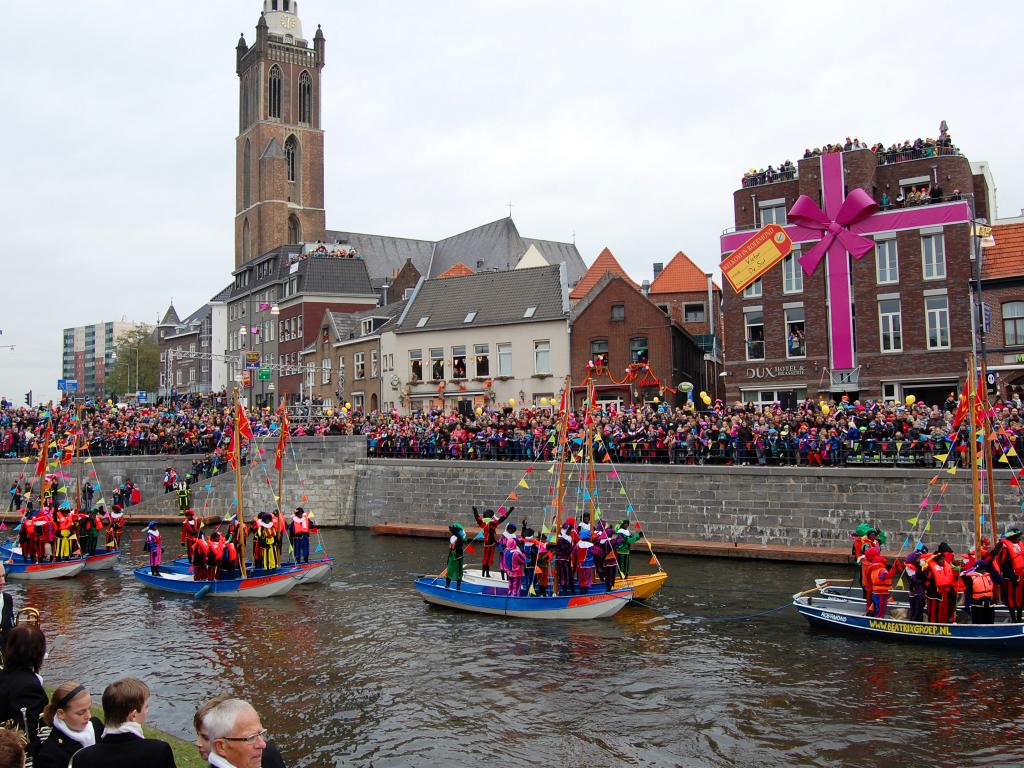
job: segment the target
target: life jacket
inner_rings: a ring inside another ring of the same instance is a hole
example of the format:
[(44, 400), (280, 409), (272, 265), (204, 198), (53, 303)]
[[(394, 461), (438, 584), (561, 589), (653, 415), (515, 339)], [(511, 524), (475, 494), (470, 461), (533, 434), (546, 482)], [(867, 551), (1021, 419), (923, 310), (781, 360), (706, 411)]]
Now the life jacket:
[(309, 521), (305, 516), (299, 517), (294, 515), (292, 519), (293, 530), (295, 535), (305, 534), (309, 534)]
[(209, 542), (208, 547), (209, 551), (217, 561), (222, 561), (226, 545), (223, 541), (216, 541), (214, 542)]
[(866, 559), (861, 561), (861, 584), (869, 595), (872, 591), (871, 572), (872, 562)]
[[(873, 562), (868, 570), (871, 586), (872, 594), (877, 594), (881, 595), (888, 594), (892, 586), (893, 580), (891, 571), (887, 569), (884, 563), (880, 562)], [(886, 573), (885, 577), (880, 576), (883, 571)]]
[(285, 531), (287, 526), (285, 517), (283, 513), (280, 511), (274, 514), (273, 523), (279, 534)]
[(225, 546), (225, 550), (227, 554), (228, 561), (233, 563), (237, 561), (237, 551), (234, 542), (227, 542)]
[(58, 528), (61, 532), (68, 531), (72, 529), (74, 522), (73, 516), (69, 513), (67, 514), (58, 514), (57, 518)]
[(994, 583), (991, 577), (988, 573), (973, 571), (962, 576), (962, 579), (970, 579), (972, 586), (972, 597), (975, 599), (991, 599), (994, 594)]
[(936, 557), (931, 559), (928, 565), (934, 579), (935, 585), (939, 589), (952, 587), (954, 583), (954, 572), (952, 567), (941, 558)]
[(1015, 575), (1020, 576), (1024, 576), (1024, 544), (1011, 542), (1007, 539), (1002, 539), (1003, 548), (1000, 556), (1002, 564), (1009, 560)]

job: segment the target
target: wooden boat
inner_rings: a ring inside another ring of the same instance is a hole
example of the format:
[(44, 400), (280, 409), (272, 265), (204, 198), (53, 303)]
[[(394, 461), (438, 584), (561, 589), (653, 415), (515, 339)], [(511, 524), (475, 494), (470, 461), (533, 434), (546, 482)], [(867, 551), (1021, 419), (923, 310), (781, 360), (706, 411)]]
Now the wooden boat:
[[(86, 556), (84, 571), (95, 571), (112, 569), (120, 553), (119, 549), (105, 550), (94, 555)], [(14, 543), (9, 542), (0, 546), (0, 556), (9, 559), (21, 560), (21, 547)]]
[(3, 560), (7, 578), (18, 580), (40, 580), (64, 578), (72, 577), (83, 571), (86, 566), (86, 562), (84, 558), (54, 562), (34, 563), (17, 559)]
[[(638, 600), (646, 599), (654, 595), (663, 585), (668, 577), (668, 573), (664, 571), (654, 572), (656, 573), (632, 575), (626, 579), (617, 579), (612, 589), (618, 590), (630, 588), (634, 591), (633, 599)], [(463, 576), (464, 584), (467, 583), (499, 589), (507, 589), (507, 581), (497, 578), (483, 576), (480, 569), (466, 569)], [(604, 584), (595, 582), (591, 589), (591, 593), (606, 592)]]
[(282, 595), (290, 591), (298, 583), (294, 577), (297, 569), (277, 569), (271, 572), (254, 571), (245, 578), (217, 580), (195, 580), (191, 574), (172, 565), (168, 567), (161, 566), (161, 575), (152, 575), (149, 566), (139, 567), (133, 570), (133, 576), (146, 587), (196, 598), (206, 596), (242, 599), (264, 598)]
[(857, 602), (851, 599), (798, 593), (793, 599), (793, 607), (813, 625), (876, 638), (927, 643), (935, 645), (962, 646), (983, 649), (1024, 649), (1024, 623), (972, 624), (937, 624), (893, 618), (875, 618), (864, 615), (864, 601)]
[[(300, 583), (316, 583), (324, 581), (334, 567), (335, 561), (334, 557), (326, 557), (304, 563), (298, 563), (291, 561), (281, 563), (281, 569), (296, 569), (293, 578)], [(172, 568), (177, 569), (182, 567), (187, 571), (191, 566), (187, 558), (182, 556), (175, 559), (172, 563)], [(247, 562), (247, 569), (253, 569), (253, 563)]]
[(427, 577), (417, 579), (414, 586), (427, 603), (470, 612), (520, 618), (559, 620), (577, 620), (606, 618), (615, 614), (633, 598), (633, 590), (628, 588), (611, 592), (594, 592), (584, 595), (567, 595), (551, 597), (510, 597), (505, 589), (500, 590), (484, 586), (463, 584), (463, 590), (446, 587), (440, 577)]

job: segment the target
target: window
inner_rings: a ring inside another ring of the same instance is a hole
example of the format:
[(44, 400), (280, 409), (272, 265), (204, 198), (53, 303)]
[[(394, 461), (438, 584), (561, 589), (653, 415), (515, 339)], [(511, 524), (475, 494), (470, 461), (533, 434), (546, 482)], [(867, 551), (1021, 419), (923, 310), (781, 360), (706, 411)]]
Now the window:
[(663, 312), (664, 314), (669, 315), (670, 313), (670, 306), (667, 304), (658, 304), (657, 306), (659, 310)]
[(431, 365), (431, 378), (436, 381), (445, 379), (444, 362), (444, 352), (443, 348), (432, 348), (429, 350)]
[[(247, 138), (243, 150), (243, 208), (248, 208), (251, 204), (251, 142)], [(247, 239), (248, 234), (247, 219), (243, 231), (243, 238)], [(248, 250), (248, 243), (243, 242), (243, 249)]]
[(162, 388), (166, 387), (166, 374), (162, 372), (161, 371), (159, 378), (159, 384), (160, 388)]
[(524, 312), (523, 317), (525, 319), (533, 318), (535, 314), (537, 307), (535, 306), (528, 306)]
[(925, 301), (927, 337), (927, 344), (929, 349), (945, 349), (950, 347), (948, 300), (947, 295), (938, 295), (934, 296), (926, 296)]
[(706, 321), (706, 316), (705, 305), (702, 301), (698, 303), (684, 303), (684, 322), (691, 323), (700, 323)]
[(625, 309), (624, 305), (620, 304), (613, 304), (611, 307), (611, 321), (623, 321), (625, 316)]
[(489, 356), (489, 344), (474, 344), (475, 366), (475, 373), (476, 377), (486, 377), (490, 376)]
[[(300, 243), (302, 238), (301, 231), (301, 227), (298, 219), (293, 213), (288, 220), (288, 233), (289, 243), (294, 244)], [(286, 295), (293, 295), (298, 292), (298, 278), (294, 277), (288, 280)]]
[(591, 341), (591, 359), (596, 366), (608, 366), (608, 339), (599, 339)]
[(497, 344), (498, 366), (498, 372), (500, 376), (512, 376), (512, 347), (511, 343), (501, 343)]
[(297, 166), (298, 144), (297, 140), (294, 135), (290, 135), (286, 140), (284, 149), (286, 158), (287, 170), (287, 177), (289, 182), (295, 182), (297, 179)]
[(183, 372), (180, 368), (176, 370), (176, 385), (182, 385), (183, 381)]
[(649, 358), (648, 343), (647, 337), (635, 337), (630, 339), (630, 363), (647, 363)]
[(189, 344), (189, 352), (193, 354), (196, 352), (196, 346), (194, 342)]
[(880, 351), (885, 352), (897, 352), (902, 351), (902, 334), (901, 303), (899, 298), (883, 299), (878, 302), (880, 338)]
[(744, 298), (758, 298), (762, 296), (762, 282), (760, 277), (744, 289), (743, 294)]
[(331, 360), (327, 358), (322, 359), (321, 380), (321, 384), (330, 384), (331, 380)]
[(315, 368), (314, 363), (310, 362), (305, 365), (305, 383), (308, 388), (313, 388), (315, 381)]
[(354, 353), (354, 380), (361, 380), (365, 378), (365, 353), (361, 352)]
[(746, 360), (761, 360), (765, 359), (763, 312), (759, 310), (744, 312), (746, 352)]
[(783, 293), (788, 294), (801, 293), (803, 290), (803, 270), (799, 262), (800, 252), (794, 252), (787, 256), (783, 260)]
[(312, 80), (308, 71), (303, 71), (298, 78), (298, 122), (305, 124), (310, 124), (312, 111)]
[(338, 362), (338, 378), (339, 386), (343, 385), (345, 377), (345, 360), (344, 355), (339, 355)]
[(272, 118), (281, 118), (281, 78), (282, 74), (279, 66), (275, 64), (271, 67), (269, 75), (269, 116)]
[(189, 375), (189, 383), (194, 384), (196, 380), (196, 370), (193, 366), (188, 369)]
[(373, 319), (366, 319), (361, 322), (361, 335), (370, 335), (373, 331)]
[(876, 280), (878, 284), (899, 283), (899, 277), (897, 243), (895, 239), (877, 241), (875, 249), (876, 253)]
[(944, 252), (944, 240), (942, 234), (921, 236), (922, 246), (923, 272), (924, 279), (944, 279), (946, 275), (946, 270)]
[(802, 358), (806, 356), (805, 324), (805, 309), (801, 306), (784, 309), (786, 332), (786, 340), (787, 358)]
[(370, 354), (371, 366), (370, 371), (370, 376), (374, 378), (378, 377), (379, 373), (378, 362), (378, 350), (371, 350)]
[(466, 351), (466, 346), (452, 346), (452, 379), (467, 379), (467, 374)]
[(550, 342), (546, 340), (534, 341), (535, 374), (551, 374), (550, 357)]
[(1002, 310), (1004, 337), (1004, 343), (1008, 346), (1024, 345), (1024, 301), (1003, 303)]
[(409, 350), (410, 374), (410, 379), (414, 382), (423, 380), (422, 360), (422, 349)]
[(778, 204), (764, 205), (760, 207), (761, 215), (761, 226), (772, 224), (787, 225), (785, 202)]
[(462, 323), (470, 323), (474, 321), (477, 314), (477, 311), (469, 311), (466, 315)]
[(429, 320), (429, 315), (420, 317), (416, 324), (416, 328), (421, 328), (425, 326)]
[(353, 409), (359, 412), (362, 412), (364, 405), (364, 394), (354, 394), (351, 401), (353, 406)]

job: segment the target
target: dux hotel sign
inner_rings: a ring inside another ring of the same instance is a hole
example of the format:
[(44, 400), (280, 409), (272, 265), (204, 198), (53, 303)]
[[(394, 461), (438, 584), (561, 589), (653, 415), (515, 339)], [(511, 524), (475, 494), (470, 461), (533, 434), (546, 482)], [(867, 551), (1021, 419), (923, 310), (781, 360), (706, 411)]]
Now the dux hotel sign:
[(746, 367), (746, 377), (749, 379), (771, 379), (788, 376), (801, 376), (805, 374), (805, 367), (802, 365), (785, 365), (781, 366)]

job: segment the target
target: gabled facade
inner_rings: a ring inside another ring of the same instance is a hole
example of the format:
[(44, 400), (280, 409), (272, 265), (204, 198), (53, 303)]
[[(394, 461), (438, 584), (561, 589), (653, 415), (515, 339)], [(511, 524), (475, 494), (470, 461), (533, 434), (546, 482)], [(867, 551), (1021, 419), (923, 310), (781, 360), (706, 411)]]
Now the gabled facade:
[(172, 306), (156, 329), (159, 351), (160, 369), (158, 395), (206, 394), (224, 391), (228, 384), (227, 363), (224, 357), (227, 331), (227, 299), (233, 286), (227, 286), (202, 306), (182, 320), (173, 321), (177, 314)]
[(721, 354), (723, 345), (721, 340), (723, 327), (721, 307), (723, 290), (713, 280), (711, 274), (705, 274), (684, 252), (680, 251), (664, 266), (655, 262), (653, 279), (649, 287), (648, 295), (651, 300), (669, 315), (700, 343), (705, 352)]
[(606, 246), (572, 289), (569, 298), (573, 305), (587, 296), (591, 289), (609, 273), (619, 276), (629, 285), (639, 291), (640, 286), (633, 281), (619, 263), (610, 250)]

